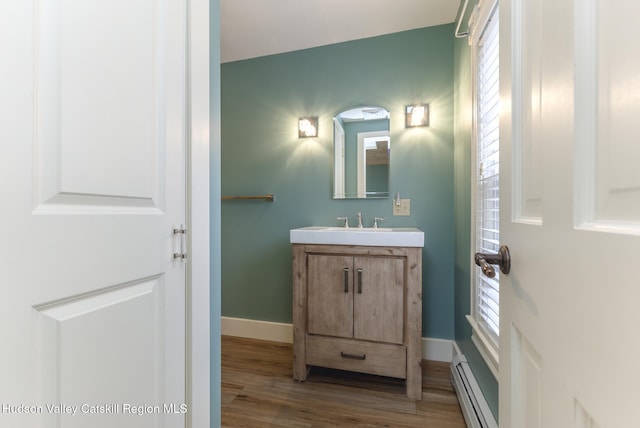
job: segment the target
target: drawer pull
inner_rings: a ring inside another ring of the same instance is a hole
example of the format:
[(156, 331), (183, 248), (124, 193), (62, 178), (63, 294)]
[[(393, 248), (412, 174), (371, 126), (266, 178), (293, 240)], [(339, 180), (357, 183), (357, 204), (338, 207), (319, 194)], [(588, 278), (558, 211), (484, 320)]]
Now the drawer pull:
[(357, 270), (358, 274), (358, 293), (361, 294), (362, 292), (362, 278), (363, 270), (362, 268), (358, 268)]
[(348, 293), (349, 291), (349, 268), (344, 268), (344, 293)]
[(341, 352), (341, 357), (344, 358), (359, 360), (365, 360), (366, 358), (366, 354), (363, 354), (359, 355), (346, 353), (342, 351)]

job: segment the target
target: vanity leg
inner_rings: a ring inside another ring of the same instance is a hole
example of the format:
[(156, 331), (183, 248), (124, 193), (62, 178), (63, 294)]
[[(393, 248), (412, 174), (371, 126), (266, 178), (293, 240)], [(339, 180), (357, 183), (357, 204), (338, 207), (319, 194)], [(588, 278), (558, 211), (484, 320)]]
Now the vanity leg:
[(293, 352), (293, 380), (306, 381), (308, 372), (306, 361), (306, 348), (305, 344), (306, 336), (306, 322), (307, 318), (306, 309), (307, 294), (305, 277), (306, 263), (306, 257), (303, 245), (294, 245), (293, 248)]
[(407, 290), (405, 306), (406, 310), (405, 330), (407, 347), (407, 370), (406, 391), (408, 398), (415, 400), (422, 400), (422, 271), (421, 267), (422, 253), (422, 248), (415, 248), (408, 251), (407, 264)]

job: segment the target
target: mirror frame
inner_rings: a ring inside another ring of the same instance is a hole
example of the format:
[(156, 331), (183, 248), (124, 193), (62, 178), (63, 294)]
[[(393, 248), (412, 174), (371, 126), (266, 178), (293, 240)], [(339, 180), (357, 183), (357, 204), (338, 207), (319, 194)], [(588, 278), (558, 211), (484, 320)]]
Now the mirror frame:
[[(332, 199), (382, 199), (390, 197), (390, 115), (390, 111), (384, 107), (371, 105), (361, 105), (338, 112), (333, 117), (333, 149), (334, 159), (333, 170)], [(367, 195), (366, 184), (366, 157), (365, 140), (369, 138), (378, 138), (380, 142), (386, 140), (387, 158), (387, 170), (386, 174), (387, 190)], [(344, 115), (350, 113), (351, 119), (347, 118), (346, 123), (355, 122), (365, 122), (369, 120), (388, 120), (386, 129), (357, 132), (355, 141), (355, 165), (345, 165), (346, 155), (345, 155), (347, 143), (345, 142)], [(356, 175), (355, 192), (346, 193), (347, 176)], [(349, 174), (350, 169), (355, 173)], [(367, 118), (367, 114), (372, 117)]]

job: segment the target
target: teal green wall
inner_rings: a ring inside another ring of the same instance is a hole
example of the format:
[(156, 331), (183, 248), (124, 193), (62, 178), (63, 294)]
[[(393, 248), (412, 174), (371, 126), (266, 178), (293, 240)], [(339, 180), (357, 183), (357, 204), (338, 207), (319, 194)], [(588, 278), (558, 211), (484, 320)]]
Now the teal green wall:
[[(498, 418), (498, 384), (471, 340), (471, 328), (465, 317), (470, 313), (471, 253), (471, 164), (472, 94), (471, 55), (467, 37), (454, 41), (454, 67), (455, 71), (454, 90), (455, 118), (454, 133), (455, 137), (454, 156), (454, 181), (455, 197), (454, 201), (455, 227), (455, 339), (462, 352), (466, 357), (472, 370), (495, 417)], [(469, 11), (476, 2), (472, 0), (469, 5)]]
[[(347, 215), (354, 224), (356, 211), (362, 211), (366, 226), (372, 225), (374, 216), (386, 218), (382, 226), (417, 227), (425, 231), (425, 248), (423, 254), (423, 336), (454, 339), (454, 240), (453, 25), (449, 24), (288, 53), (223, 64), (221, 68), (222, 98), (222, 194), (229, 195), (276, 194), (275, 202), (255, 201), (225, 201), (222, 205), (222, 316), (288, 323), (292, 322), (292, 269), (289, 229), (312, 225), (339, 225), (335, 217)], [(348, 108), (362, 105), (379, 105), (391, 111), (391, 140), (390, 191), (411, 200), (411, 217), (392, 216), (392, 200), (332, 200), (332, 116)], [(404, 105), (428, 101), (431, 107), (430, 127), (404, 129)], [(297, 139), (297, 119), (303, 116), (319, 116), (319, 137), (315, 139)]]
[(389, 169), (388, 165), (368, 165), (366, 168), (366, 186), (367, 192), (374, 192), (377, 194), (384, 193), (388, 193), (388, 183)]

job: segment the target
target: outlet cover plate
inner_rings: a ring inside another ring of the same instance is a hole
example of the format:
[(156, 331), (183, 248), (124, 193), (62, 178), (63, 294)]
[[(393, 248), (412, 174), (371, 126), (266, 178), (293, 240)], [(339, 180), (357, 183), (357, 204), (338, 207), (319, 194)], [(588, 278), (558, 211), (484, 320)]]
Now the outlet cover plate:
[(393, 215), (396, 216), (410, 216), (410, 199), (400, 199), (400, 206), (396, 205), (395, 200), (393, 202)]

